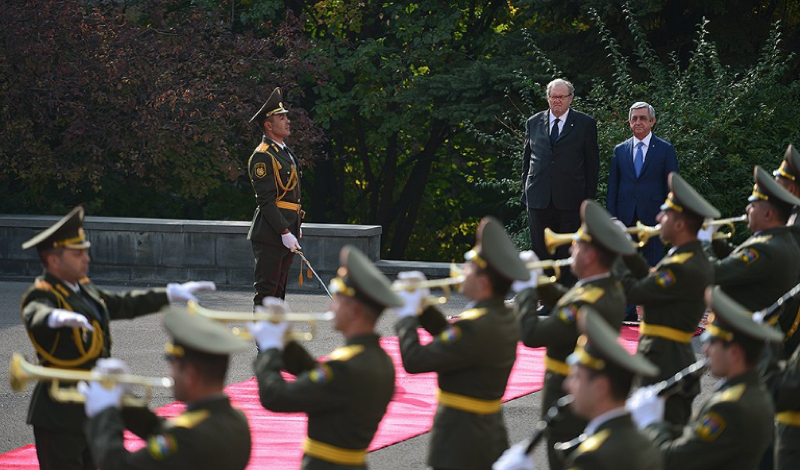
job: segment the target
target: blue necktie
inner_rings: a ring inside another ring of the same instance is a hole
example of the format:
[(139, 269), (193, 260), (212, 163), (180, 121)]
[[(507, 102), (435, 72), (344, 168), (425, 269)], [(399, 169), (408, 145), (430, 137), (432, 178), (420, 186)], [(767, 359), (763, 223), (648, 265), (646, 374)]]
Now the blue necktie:
[(561, 119), (557, 118), (554, 121), (553, 127), (552, 127), (550, 135), (551, 146), (554, 146), (559, 136), (559, 130), (558, 125)]
[(642, 148), (644, 144), (640, 141), (637, 145), (637, 147), (634, 158), (634, 167), (637, 179), (640, 175), (643, 164), (643, 152)]

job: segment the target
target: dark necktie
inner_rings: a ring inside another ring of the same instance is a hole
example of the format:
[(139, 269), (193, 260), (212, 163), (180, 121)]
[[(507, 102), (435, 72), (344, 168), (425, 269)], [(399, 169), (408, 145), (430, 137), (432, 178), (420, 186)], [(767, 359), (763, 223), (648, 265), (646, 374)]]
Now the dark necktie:
[(637, 179), (640, 175), (643, 164), (643, 152), (642, 147), (644, 144), (640, 141), (637, 145), (637, 147), (634, 158), (634, 166)]
[(558, 127), (560, 120), (561, 119), (557, 118), (554, 121), (553, 127), (552, 127), (550, 135), (551, 146), (554, 146), (559, 136), (559, 127)]

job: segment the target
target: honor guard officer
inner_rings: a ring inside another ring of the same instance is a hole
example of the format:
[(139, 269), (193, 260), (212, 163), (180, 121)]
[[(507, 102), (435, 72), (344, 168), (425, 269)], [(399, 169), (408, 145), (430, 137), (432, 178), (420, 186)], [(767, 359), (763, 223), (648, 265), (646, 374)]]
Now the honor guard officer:
[(666, 469), (679, 469), (684, 470), (716, 468), (730, 470), (755, 469), (772, 441), (774, 410), (773, 403), (756, 370), (756, 364), (767, 340), (773, 342), (782, 340), (782, 334), (769, 326), (755, 323), (750, 312), (737, 303), (717, 285), (707, 289), (707, 302), (713, 312), (706, 330), (704, 352), (708, 359), (708, 366), (712, 375), (723, 379), (719, 387), (701, 406), (690, 422), (681, 429), (662, 420), (664, 401), (652, 392), (652, 386), (638, 390), (629, 401), (628, 406), (637, 424), (661, 451)]
[[(626, 301), (622, 286), (618, 279), (612, 275), (610, 269), (618, 255), (630, 255), (635, 253), (635, 247), (623, 229), (614, 222), (604, 208), (595, 202), (587, 199), (581, 207), (582, 226), (575, 235), (571, 248), (572, 262), (571, 269), (579, 281), (569, 290), (555, 283), (536, 286), (541, 272), (532, 271), (530, 285), (517, 295), (516, 300), (521, 315), (522, 342), (530, 348), (546, 347), (545, 366), (546, 370), (542, 404), (543, 414), (564, 394), (563, 383), (570, 370), (565, 360), (573, 352), (579, 333), (575, 323), (578, 309), (583, 305), (592, 305), (597, 311), (614, 329), (619, 330), (623, 319)], [(548, 428), (548, 449), (551, 468), (561, 468), (564, 459), (552, 449), (556, 442), (565, 442), (574, 439), (586, 425), (586, 421), (575, 416), (567, 409), (563, 418)], [(540, 297), (544, 305), (542, 313), (547, 315), (540, 318), (537, 303)]]
[[(169, 283), (166, 289), (113, 292), (96, 287), (87, 277), (90, 260), (88, 253), (90, 245), (83, 228), (84, 209), (79, 205), (55, 224), (24, 243), (22, 249), (36, 248), (45, 271), (26, 292), (22, 300), (22, 318), (41, 365), (66, 369), (90, 370), (99, 358), (110, 358), (111, 350), (110, 320), (129, 319), (156, 312), (164, 305), (177, 300), (196, 300), (193, 293), (200, 289), (214, 289), (214, 282), (190, 282), (182, 284)], [(54, 402), (48, 391), (49, 383), (40, 381), (33, 392), (27, 420), (33, 427), (38, 460), (42, 469), (95, 469), (83, 429), (85, 416), (80, 404)]]
[[(636, 382), (637, 387), (667, 379), (696, 361), (691, 341), (706, 309), (704, 294), (706, 287), (713, 283), (713, 269), (696, 235), (706, 218), (719, 218), (721, 214), (674, 171), (668, 178), (670, 192), (657, 217), (660, 227), (660, 238), (672, 247), (651, 273), (647, 260), (637, 255), (622, 258), (629, 269), (621, 268), (617, 273), (624, 286), (629, 304), (643, 305), (643, 319), (640, 325), (638, 352), (650, 360), (660, 368), (660, 374), (649, 378), (642, 376)], [(671, 395), (666, 402), (665, 420), (683, 426), (688, 422), (694, 397), (700, 393), (699, 382), (695, 382), (681, 392)]]
[(800, 205), (800, 200), (782, 187), (760, 166), (755, 166), (755, 184), (746, 209), (749, 228), (753, 235), (735, 249), (728, 244), (717, 239), (713, 243), (713, 253), (711, 259), (714, 270), (714, 283), (734, 300), (748, 310), (754, 311), (766, 308), (794, 286), (800, 278), (800, 250), (789, 228), (786, 224), (794, 206)]
[[(308, 435), (303, 445), (304, 454), (301, 468), (306, 470), (348, 468), (366, 468), (366, 452), (394, 394), (395, 370), (391, 359), (380, 345), (375, 325), (384, 309), (401, 305), (402, 301), (392, 290), (388, 281), (363, 253), (350, 245), (340, 251), (340, 267), (329, 287), (334, 296), (330, 306), (334, 312), (334, 328), (344, 335), (346, 345), (331, 352), (326, 360), (318, 363), (297, 343), (289, 342), (284, 351), (284, 339), (288, 325), (284, 322), (277, 324), (262, 321), (254, 324), (251, 329), (261, 351), (254, 361), (261, 403), (266, 409), (277, 412), (305, 412), (308, 416)], [(265, 303), (268, 309), (277, 314), (289, 312), (285, 302), (268, 298)], [(281, 368), (297, 375), (296, 381), (288, 383), (281, 376)]]
[(299, 162), (284, 141), (291, 133), (287, 111), (284, 106), (281, 88), (275, 88), (265, 103), (250, 120), (263, 134), (262, 143), (255, 149), (248, 162), (249, 177), (255, 193), (257, 205), (248, 235), (255, 259), (254, 306), (260, 306), (265, 297), (285, 298), (288, 275), (296, 251), (301, 248), (298, 239), (302, 237), (301, 223), (304, 215), (300, 203), (301, 192)]
[[(778, 319), (779, 325), (786, 336), (784, 343), (784, 357), (790, 357), (800, 343), (800, 334), (798, 334), (798, 326), (800, 326), (800, 298), (795, 297), (788, 301)], [(787, 148), (782, 162), (779, 168), (773, 172), (776, 181), (794, 196), (800, 198), (800, 154), (794, 146), (790, 144)], [(800, 218), (798, 214), (800, 207), (794, 206), (788, 224), (796, 242), (800, 247)]]
[[(146, 408), (121, 409), (121, 399), (126, 387), (118, 384), (108, 390), (100, 382), (80, 383), (79, 388), (86, 398), (85, 409), (88, 418), (86, 432), (92, 451), (100, 470), (153, 469), (215, 469), (242, 470), (248, 465), (251, 449), (251, 438), (247, 418), (241, 410), (232, 407), (229, 397), (223, 392), (230, 354), (247, 350), (251, 346), (237, 337), (227, 328), (204, 317), (190, 314), (183, 308), (172, 307), (164, 310), (164, 327), (174, 340), (165, 346), (174, 384), (173, 391), (175, 399), (186, 403), (186, 410), (174, 419), (164, 419)], [(95, 371), (105, 375), (129, 373), (125, 363), (117, 359), (105, 359), (98, 362)], [(147, 441), (145, 447), (130, 453), (124, 446), (122, 431), (127, 428)]]
[[(570, 406), (574, 414), (589, 421), (582, 434), (571, 443), (562, 443), (566, 447), (576, 447), (568, 456), (563, 469), (600, 470), (612, 468), (618, 470), (660, 470), (663, 466), (659, 452), (650, 440), (639, 431), (625, 407), (626, 401), (635, 376), (655, 377), (659, 370), (656, 366), (639, 354), (630, 355), (617, 341), (617, 334), (595, 309), (585, 304), (578, 312), (584, 334), (578, 340), (576, 350), (566, 359), (570, 366), (570, 372), (564, 384), (565, 390), (573, 396)], [(510, 448), (494, 466), (492, 470), (535, 470), (532, 458), (525, 453), (529, 442), (524, 441)]]
[[(404, 290), (399, 293), (405, 300), (404, 306), (397, 310), (399, 320), (395, 326), (404, 368), (411, 374), (436, 372), (438, 380), (438, 407), (433, 421), (427, 463), (435, 469), (490, 469), (492, 464), (509, 445), (500, 403), (516, 356), (519, 328), (513, 312), (504, 302), (513, 280), (528, 280), (529, 273), (500, 222), (489, 216), (481, 221), (476, 234), (477, 245), (465, 255), (464, 280), (460, 290), (470, 301), (469, 307), (450, 325), (439, 310), (429, 306), (419, 318), (428, 289)], [(398, 283), (417, 283), (426, 280), (420, 271), (400, 273)], [(417, 329), (422, 324), (433, 336), (433, 340), (425, 345), (421, 345)]]

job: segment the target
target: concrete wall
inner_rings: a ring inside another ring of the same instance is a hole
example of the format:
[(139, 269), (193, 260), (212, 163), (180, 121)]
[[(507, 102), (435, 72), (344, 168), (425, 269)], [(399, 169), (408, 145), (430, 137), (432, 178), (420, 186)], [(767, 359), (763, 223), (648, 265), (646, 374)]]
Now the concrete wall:
[[(210, 221), (100, 217), (88, 216), (84, 224), (87, 236), (92, 245), (89, 251), (92, 261), (89, 275), (95, 282), (154, 285), (191, 280), (212, 280), (219, 284), (245, 287), (252, 286), (254, 261), (250, 243), (246, 238), (250, 222)], [(301, 245), (306, 256), (326, 283), (334, 276), (339, 265), (338, 256), (341, 247), (349, 244), (357, 247), (370, 257), (384, 273), (393, 278), (399, 270), (421, 269), (430, 277), (445, 277), (448, 273), (448, 263), (379, 261), (381, 226), (326, 224), (304, 224)], [(35, 249), (21, 250), (21, 244), (57, 221), (59, 216), (0, 215), (0, 279), (28, 281), (43, 272)], [(289, 277), (289, 289), (295, 292), (324, 292), (316, 278), (307, 278), (305, 268), (303, 284), (299, 283), (300, 259), (297, 255)]]

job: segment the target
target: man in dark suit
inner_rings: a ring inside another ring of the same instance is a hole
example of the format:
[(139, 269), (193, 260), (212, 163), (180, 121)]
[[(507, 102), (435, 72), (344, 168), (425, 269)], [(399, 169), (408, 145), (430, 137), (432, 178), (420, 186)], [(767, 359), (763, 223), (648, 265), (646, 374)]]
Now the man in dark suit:
[[(640, 221), (644, 224), (651, 226), (656, 224), (656, 217), (669, 192), (667, 181), (669, 173), (678, 171), (678, 163), (675, 151), (672, 144), (652, 134), (652, 127), (656, 124), (655, 109), (646, 102), (635, 102), (629, 110), (629, 124), (634, 136), (616, 146), (614, 150), (609, 170), (607, 205), (609, 213), (630, 227)], [(663, 256), (663, 244), (658, 237), (651, 237), (643, 249), (643, 257), (654, 267)]]
[(262, 142), (254, 151), (248, 162), (248, 172), (256, 196), (257, 206), (248, 235), (255, 259), (254, 305), (260, 306), (265, 297), (285, 298), (288, 273), (293, 261), (295, 252), (301, 248), (298, 239), (302, 237), (301, 223), (304, 215), (300, 202), (301, 197), (299, 162), (283, 140), (291, 134), (287, 111), (284, 107), (282, 90), (276, 87), (268, 99), (250, 121), (263, 132)]
[[(571, 82), (561, 79), (555, 79), (547, 85), (548, 110), (541, 111), (527, 120), (522, 171), (522, 191), (521, 201), (526, 207), (528, 215), (532, 249), (540, 259), (551, 258), (544, 245), (544, 229), (549, 228), (558, 233), (575, 233), (580, 225), (579, 209), (584, 199), (594, 199), (596, 194), (599, 168), (599, 156), (596, 121), (591, 116), (569, 109), (575, 92)], [(559, 248), (557, 258), (568, 258), (568, 246)], [(574, 278), (566, 272), (567, 278), (561, 281), (569, 284), (574, 283)]]

